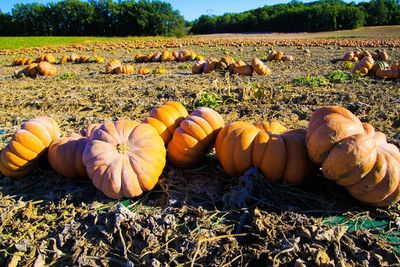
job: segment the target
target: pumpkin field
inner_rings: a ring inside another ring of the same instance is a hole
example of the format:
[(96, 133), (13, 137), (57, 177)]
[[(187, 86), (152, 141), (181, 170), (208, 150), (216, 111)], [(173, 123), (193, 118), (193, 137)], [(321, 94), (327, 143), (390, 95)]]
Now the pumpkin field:
[[(180, 38), (143, 38), (94, 41), (0, 50), (0, 167), (0, 266), (350, 266), (397, 266), (400, 262), (399, 160), (400, 132), (400, 35), (387, 37), (321, 36), (265, 36), (261, 35), (197, 36)], [(16, 143), (29, 147), (29, 137), (22, 137), (22, 132), (37, 133), (37, 128), (47, 129), (48, 144), (35, 154), (35, 159), (20, 167), (16, 162)], [(119, 158), (133, 150), (137, 157), (130, 160), (135, 175), (111, 162), (113, 170), (104, 170), (102, 164)], [(71, 159), (61, 158), (63, 142), (82, 140), (89, 143)], [(114, 145), (115, 131), (126, 137), (129, 129), (129, 140)], [(345, 146), (356, 151), (353, 158), (343, 152)], [(173, 120), (162, 133), (163, 120)], [(73, 139), (55, 139), (74, 133)], [(321, 127), (337, 133), (330, 136)], [(357, 185), (369, 182), (361, 189)], [(194, 135), (204, 138), (199, 142)]]

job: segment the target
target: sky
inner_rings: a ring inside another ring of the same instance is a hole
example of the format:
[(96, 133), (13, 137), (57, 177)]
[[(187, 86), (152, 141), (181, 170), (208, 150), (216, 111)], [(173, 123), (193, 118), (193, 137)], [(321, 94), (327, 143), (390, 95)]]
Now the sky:
[[(165, 2), (170, 2), (174, 9), (179, 10), (181, 14), (186, 18), (184, 19), (191, 21), (197, 18), (202, 14), (215, 15), (221, 15), (227, 12), (240, 12), (261, 7), (265, 5), (272, 5), (280, 3), (286, 3), (291, 1), (273, 0), (165, 0)], [(46, 3), (51, 2), (51, 0), (0, 0), (0, 10), (3, 12), (10, 12), (14, 4), (19, 3), (33, 3), (31, 2)], [(306, 0), (302, 2), (310, 2), (315, 0)], [(361, 0), (356, 0), (353, 2), (361, 2)], [(52, 1), (56, 3), (56, 0)]]

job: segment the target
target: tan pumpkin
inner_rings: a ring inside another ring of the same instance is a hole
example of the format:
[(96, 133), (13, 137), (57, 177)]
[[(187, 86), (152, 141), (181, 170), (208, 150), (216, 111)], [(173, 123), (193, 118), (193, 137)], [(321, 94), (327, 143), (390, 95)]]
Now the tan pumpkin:
[(156, 185), (164, 167), (166, 162), (166, 152), (163, 140), (152, 126), (146, 123), (143, 124), (128, 120), (121, 120), (114, 122), (107, 122), (93, 132), (83, 154), (83, 161), (89, 176), (95, 186), (107, 196), (111, 198), (118, 199), (124, 197), (133, 197), (141, 195), (145, 191), (151, 190)]
[(151, 59), (152, 62), (161, 62), (161, 60), (162, 52), (156, 52)]
[(267, 59), (268, 61), (272, 61), (275, 60), (275, 57), (277, 53), (277, 52), (273, 50), (268, 54)]
[(234, 74), (234, 71), (236, 67), (245, 66), (248, 64), (242, 60), (239, 60), (237, 61), (233, 64), (230, 65), (229, 68), (228, 67), (230, 73), (233, 74)]
[(80, 57), (78, 54), (73, 53), (71, 54), (70, 54), (69, 58), (69, 62), (75, 63), (79, 61)]
[(67, 137), (62, 137), (52, 142), (48, 150), (48, 161), (51, 166), (55, 171), (57, 173), (67, 178), (73, 179), (74, 178), (87, 178), (87, 172), (82, 160), (82, 156), (87, 143), (89, 139), (79, 134), (74, 133)]
[(253, 67), (250, 65), (246, 63), (245, 65), (239, 65), (239, 66), (235, 64), (234, 65), (233, 69), (233, 73), (236, 74), (244, 76), (248, 76), (252, 75), (253, 71)]
[(56, 66), (53, 65), (45, 61), (38, 63), (37, 68), (38, 75), (39, 74), (45, 76), (54, 76), (57, 74), (57, 70)]
[(383, 207), (397, 203), (400, 199), (400, 154), (399, 150), (396, 146), (387, 143), (386, 138), (381, 132), (376, 132), (372, 126), (366, 123), (362, 123), (359, 119), (348, 110), (342, 107), (334, 106), (319, 109), (313, 113), (309, 125), (306, 140), (309, 155), (313, 162), (322, 167), (322, 171), (327, 178), (346, 188), (354, 198), (372, 206)]
[(215, 71), (217, 69), (218, 61), (214, 59), (207, 59), (205, 63), (204, 62), (203, 73), (209, 73)]
[(57, 60), (56, 59), (54, 55), (50, 54), (46, 54), (44, 57), (44, 61), (48, 62), (48, 63), (52, 64), (56, 63)]
[(212, 147), (219, 132), (225, 124), (221, 116), (215, 111), (209, 108), (203, 107), (193, 111), (188, 117), (181, 122), (179, 127), (174, 132), (172, 139), (168, 145), (167, 155), (171, 163), (177, 167), (186, 168), (193, 166), (203, 158)]
[(150, 116), (145, 119), (142, 123), (147, 123), (154, 127), (163, 140), (166, 146), (172, 138), (175, 129), (179, 127), (180, 123), (188, 116), (188, 112), (184, 106), (178, 102), (172, 101), (164, 104), (159, 107), (154, 108), (150, 113)]
[(204, 66), (206, 62), (207, 61), (201, 60), (203, 61), (196, 61), (194, 65), (192, 67), (192, 74), (199, 74), (203, 73)]
[(60, 130), (58, 125), (54, 119), (46, 117), (39, 117), (23, 123), (21, 127), (13, 136), (10, 142), (2, 151), (0, 155), (0, 170), (5, 176), (16, 177), (21, 177), (30, 173), (33, 169), (36, 162), (47, 150), (47, 149), (53, 141), (60, 137)]
[(115, 70), (115, 74), (130, 74), (134, 73), (135, 70), (133, 66), (131, 65), (124, 65), (117, 67)]
[(116, 73), (116, 69), (122, 65), (120, 61), (116, 59), (112, 59), (114, 60), (109, 61), (106, 66), (105, 72), (109, 74), (114, 74)]
[(294, 57), (292, 55), (288, 55), (286, 54), (282, 57), (282, 61), (286, 62), (290, 61), (289, 62), (294, 60)]
[(342, 60), (345, 61), (352, 61), (353, 57), (354, 59), (354, 55), (353, 51), (348, 51), (350, 52), (347, 52), (344, 56)]
[(359, 73), (363, 75), (365, 75), (373, 68), (375, 60), (371, 57), (373, 56), (364, 56), (362, 59), (351, 71), (354, 75), (354, 73)]
[[(231, 176), (237, 176), (242, 174), (248, 169), (253, 166), (259, 169), (268, 181), (275, 182), (282, 179), (284, 181), (291, 184), (300, 184), (308, 174), (311, 168), (311, 164), (308, 158), (305, 142), (306, 129), (291, 130), (278, 134), (273, 133), (273, 131), (281, 132), (285, 127), (274, 122), (273, 129), (269, 123), (257, 123), (256, 126), (246, 122), (233, 122), (222, 129), (218, 135), (215, 147), (216, 151), (216, 155), (225, 171)], [(264, 131), (264, 128), (271, 131)]]
[(266, 76), (271, 74), (271, 69), (267, 66), (260, 60), (256, 58), (255, 58), (251, 60), (251, 65), (254, 71), (259, 75)]

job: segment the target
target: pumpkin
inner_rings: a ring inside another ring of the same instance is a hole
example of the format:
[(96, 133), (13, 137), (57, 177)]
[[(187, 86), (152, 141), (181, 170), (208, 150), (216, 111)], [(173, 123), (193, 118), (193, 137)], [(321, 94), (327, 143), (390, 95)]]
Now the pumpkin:
[(204, 56), (198, 55), (196, 55), (195, 60), (196, 61), (198, 61), (205, 60)]
[(400, 78), (400, 70), (388, 69), (378, 69), (375, 74), (376, 74), (377, 77), (384, 78), (393, 79)]
[(80, 63), (88, 63), (91, 57), (88, 55), (81, 55), (77, 61), (75, 62)]
[(167, 51), (163, 51), (161, 57), (161, 61), (163, 62), (170, 61), (174, 60), (174, 58), (171, 53), (172, 52), (165, 50)]
[(236, 67), (242, 66), (246, 66), (248, 64), (242, 60), (239, 60), (235, 62), (236, 63), (230, 65), (229, 68), (228, 67), (230, 73), (233, 74), (234, 74), (234, 71)]
[(74, 53), (73, 53), (71, 54), (70, 54), (69, 58), (69, 62), (75, 63), (79, 61), (80, 57), (80, 56)]
[(148, 53), (144, 58), (144, 62), (150, 62), (152, 59), (154, 55), (154, 53), (152, 52)]
[(277, 52), (273, 50), (268, 54), (267, 59), (268, 61), (272, 61), (275, 60), (275, 57), (277, 53)]
[(37, 67), (37, 70), (38, 74), (46, 76), (54, 76), (57, 74), (57, 70), (56, 66), (53, 65), (45, 61), (38, 63)]
[(105, 59), (102, 57), (96, 56), (94, 60), (95, 63), (104, 63)]
[(134, 60), (135, 62), (139, 63), (143, 63), (145, 59), (145, 55), (140, 54), (136, 54), (138, 55), (135, 55)]
[(350, 52), (347, 52), (344, 56), (342, 60), (345, 61), (351, 61), (354, 57), (354, 53), (352, 51), (348, 51)]
[(275, 61), (282, 60), (282, 59), (284, 55), (285, 54), (281, 51), (280, 51), (276, 52), (276, 53), (274, 57), (274, 59)]
[(262, 121), (264, 122), (254, 122), (253, 125), (258, 128), (271, 134), (280, 134), (287, 131), (288, 129), (280, 123), (276, 121), (268, 122)]
[(150, 69), (146, 68), (141, 68), (138, 70), (138, 74), (142, 75), (146, 75), (150, 74)]
[(214, 59), (209, 59), (204, 63), (203, 72), (204, 73), (209, 73), (215, 71), (217, 67), (218, 61)]
[(390, 67), (390, 69), (395, 70), (400, 70), (400, 62), (396, 62), (398, 63), (393, 63)]
[(160, 62), (161, 60), (162, 53), (160, 52), (158, 52), (154, 54), (151, 59), (152, 62)]
[(289, 61), (293, 61), (294, 59), (295, 58), (291, 55), (285, 55), (282, 57), (282, 61), (286, 62)]
[(13, 136), (10, 142), (2, 151), (0, 155), (0, 170), (5, 176), (16, 177), (21, 177), (30, 173), (33, 169), (36, 162), (47, 150), (47, 149), (53, 141), (60, 137), (60, 130), (58, 125), (54, 119), (46, 117), (39, 117), (23, 123), (21, 127)]
[(203, 158), (212, 147), (219, 132), (225, 124), (221, 116), (215, 111), (209, 108), (203, 107), (195, 110), (185, 119), (181, 122), (179, 127), (174, 132), (172, 139), (169, 143), (167, 152), (168, 158), (172, 164), (178, 167), (185, 168), (193, 166)]
[(83, 178), (87, 177), (87, 172), (82, 160), (82, 156), (86, 145), (88, 141), (87, 138), (79, 134), (74, 133), (67, 137), (62, 137), (52, 142), (48, 150), (48, 161), (51, 166), (55, 171), (57, 173), (67, 178)]
[(173, 50), (172, 55), (174, 59), (174, 60), (178, 60), (178, 55), (180, 54), (176, 51), (174, 51)]
[(166, 152), (163, 140), (152, 126), (146, 123), (140, 123), (128, 120), (120, 120), (115, 122), (107, 122), (93, 132), (83, 154), (83, 162), (86, 167), (87, 172), (94, 185), (107, 196), (111, 198), (118, 199), (124, 197), (133, 197), (141, 195), (145, 191), (151, 190), (156, 185), (164, 167), (166, 162)]
[(176, 128), (178, 128), (181, 122), (188, 116), (188, 112), (184, 106), (178, 102), (172, 101), (164, 104), (159, 107), (154, 108), (150, 113), (150, 116), (145, 119), (142, 123), (147, 123), (153, 126), (157, 131), (163, 140), (166, 146), (172, 138), (172, 137)]
[(257, 74), (260, 75), (266, 76), (271, 74), (271, 69), (267, 66), (260, 60), (256, 58), (254, 58), (253, 60), (252, 58), (251, 65), (252, 67)]
[(370, 56), (364, 56), (362, 59), (351, 71), (354, 75), (354, 73), (359, 73), (362, 75), (366, 75), (372, 68), (374, 64), (374, 59)]
[[(305, 142), (306, 130), (303, 129), (291, 130), (278, 134), (272, 132), (264, 131), (261, 126), (265, 126), (271, 131), (270, 124), (266, 123), (257, 123), (256, 126), (246, 122), (234, 122), (224, 127), (220, 132), (217, 138), (215, 147), (216, 151), (216, 155), (225, 171), (231, 176), (237, 176), (242, 174), (248, 169), (253, 166), (259, 169), (268, 181), (275, 182), (281, 179), (287, 183), (296, 184), (301, 183), (309, 172), (311, 164), (308, 158)], [(275, 125), (276, 132), (280, 132), (286, 127)]]
[(226, 56), (221, 58), (217, 65), (217, 68), (221, 70), (225, 70), (229, 68), (229, 66), (235, 63), (235, 61), (233, 57), (229, 56)]
[(239, 66), (235, 64), (233, 68), (233, 73), (236, 74), (245, 76), (249, 76), (252, 75), (253, 71), (253, 67), (250, 65), (246, 63), (245, 65), (239, 65)]
[(110, 61), (109, 61), (106, 66), (106, 73), (110, 74), (114, 74), (116, 73), (116, 69), (121, 66), (121, 62), (119, 60), (115, 59), (114, 59)]
[(179, 62), (183, 62), (187, 61), (189, 57), (192, 53), (191, 51), (187, 50), (183, 50), (179, 52), (177, 58), (177, 59)]
[(167, 70), (165, 68), (159, 67), (153, 70), (153, 74), (162, 75), (166, 74), (167, 72)]
[(200, 61), (196, 61), (194, 65), (192, 67), (192, 74), (201, 74), (203, 72), (204, 66), (206, 62), (207, 61), (202, 60)]
[(55, 55), (50, 54), (46, 54), (44, 57), (44, 61), (45, 61), (52, 64), (56, 63), (57, 60), (56, 59), (54, 56)]
[(64, 64), (68, 62), (69, 60), (69, 56), (67, 55), (65, 55), (61, 57), (59, 61), (60, 64)]
[(357, 117), (348, 110), (342, 107), (334, 106), (319, 109), (313, 113), (310, 121), (306, 138), (308, 153), (312, 161), (318, 165), (322, 166), (322, 170), (327, 179), (334, 181), (348, 190), (352, 196), (360, 201), (373, 206), (382, 207), (392, 205), (400, 200), (400, 153), (398, 148), (391, 144), (387, 143), (386, 138), (381, 132), (376, 132), (372, 126), (366, 123), (362, 123)]
[(115, 70), (115, 74), (130, 74), (134, 73), (134, 67), (131, 65), (122, 65), (118, 67)]
[(377, 70), (382, 69), (388, 69), (389, 67), (389, 66), (386, 62), (382, 61), (376, 61), (370, 72), (373, 76), (374, 75), (376, 74)]

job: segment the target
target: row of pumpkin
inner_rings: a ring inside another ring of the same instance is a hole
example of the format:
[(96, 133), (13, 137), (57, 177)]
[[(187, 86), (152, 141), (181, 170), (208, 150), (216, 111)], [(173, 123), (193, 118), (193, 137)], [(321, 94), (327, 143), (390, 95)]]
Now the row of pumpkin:
[(156, 185), (166, 163), (167, 158), (172, 165), (182, 168), (192, 167), (199, 163), (211, 149), (215, 147), (215, 154), (225, 171), (231, 176), (239, 176), (252, 167), (258, 168), (268, 181), (275, 182), (280, 180), (293, 185), (300, 184), (315, 166), (321, 167), (325, 177), (346, 188), (354, 198), (369, 205), (383, 207), (397, 203), (400, 199), (400, 151), (395, 145), (387, 143), (385, 135), (366, 123), (362, 123), (358, 118), (345, 108), (336, 106), (326, 107), (319, 109), (313, 113), (307, 129), (288, 130), (278, 122), (266, 123), (233, 122), (225, 125), (222, 117), (216, 111), (205, 107), (194, 110), (190, 115), (184, 106), (177, 102), (168, 102), (151, 110), (150, 116), (140, 123), (129, 120), (121, 120), (90, 125), (79, 133), (60, 138), (60, 130), (55, 120), (47, 117), (39, 117), (23, 123), (21, 127), (13, 136), (11, 141), (2, 151), (0, 157), (0, 170), (5, 176), (16, 177), (26, 176), (33, 170), (38, 159), (46, 153), (50, 164), (57, 173), (68, 178), (90, 177), (94, 185), (110, 198), (135, 197), (150, 189)]

